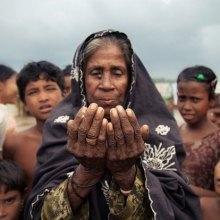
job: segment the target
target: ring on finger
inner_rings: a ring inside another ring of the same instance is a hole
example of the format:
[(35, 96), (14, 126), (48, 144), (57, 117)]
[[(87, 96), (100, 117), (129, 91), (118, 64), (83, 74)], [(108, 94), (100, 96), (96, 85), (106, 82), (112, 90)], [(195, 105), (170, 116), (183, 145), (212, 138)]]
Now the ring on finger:
[(86, 142), (90, 145), (94, 145), (92, 146), (96, 145), (97, 141), (97, 139), (96, 138), (92, 139), (90, 138), (86, 138)]

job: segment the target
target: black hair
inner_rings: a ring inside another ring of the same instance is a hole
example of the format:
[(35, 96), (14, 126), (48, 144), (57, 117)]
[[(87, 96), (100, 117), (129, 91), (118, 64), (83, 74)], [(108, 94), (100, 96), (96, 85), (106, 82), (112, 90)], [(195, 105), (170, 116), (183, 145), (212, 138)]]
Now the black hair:
[(6, 191), (13, 190), (17, 190), (22, 194), (23, 194), (26, 186), (25, 183), (25, 179), (23, 171), (19, 165), (14, 161), (6, 159), (1, 159), (0, 162), (0, 184), (5, 186), (6, 190)]
[(72, 65), (68, 64), (70, 65), (67, 65), (63, 70), (64, 77), (65, 76), (70, 76), (71, 75)]
[(217, 82), (216, 74), (213, 71), (213, 70), (205, 66), (199, 65), (195, 65), (197, 66), (194, 66), (186, 68), (180, 72), (177, 78), (177, 83), (181, 82), (182, 81), (188, 82), (189, 81), (193, 81), (207, 84), (209, 87), (209, 99), (213, 99), (215, 96), (215, 90)]
[(28, 83), (32, 81), (36, 81), (42, 78), (43, 76), (43, 79), (53, 81), (57, 83), (62, 92), (64, 91), (65, 87), (64, 77), (62, 72), (61, 69), (52, 63), (45, 61), (40, 61), (38, 62), (33, 62), (29, 63), (22, 68), (18, 75), (17, 80), (17, 84), (19, 92), (20, 99), (25, 103), (25, 89)]
[(0, 64), (0, 82), (4, 82), (10, 78), (17, 73), (16, 72), (14, 69), (13, 69), (5, 65)]

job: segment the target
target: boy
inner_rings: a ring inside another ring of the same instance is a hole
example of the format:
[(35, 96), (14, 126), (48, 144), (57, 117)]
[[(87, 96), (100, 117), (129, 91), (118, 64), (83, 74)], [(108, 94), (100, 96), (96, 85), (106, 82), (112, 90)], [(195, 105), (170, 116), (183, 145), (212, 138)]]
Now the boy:
[(5, 219), (14, 220), (23, 219), (20, 217), (23, 207), (23, 198), (25, 189), (25, 185), (24, 176), (22, 169), (13, 161), (9, 160), (0, 160), (0, 219)]
[(32, 177), (35, 165), (36, 159), (36, 154), (42, 138), (42, 130), (44, 123), (48, 117), (53, 108), (62, 100), (65, 88), (64, 84), (64, 80), (62, 72), (58, 67), (53, 64), (46, 61), (42, 61), (38, 62), (32, 62), (25, 65), (18, 75), (17, 82), (19, 93), (20, 98), (24, 105), (27, 111), (29, 111), (36, 120), (36, 124), (29, 128), (20, 132), (15, 132), (7, 136), (3, 148), (3, 158), (6, 158), (14, 160), (23, 168), (25, 176), (25, 180), (28, 187), (27, 194), (30, 190), (32, 181)]

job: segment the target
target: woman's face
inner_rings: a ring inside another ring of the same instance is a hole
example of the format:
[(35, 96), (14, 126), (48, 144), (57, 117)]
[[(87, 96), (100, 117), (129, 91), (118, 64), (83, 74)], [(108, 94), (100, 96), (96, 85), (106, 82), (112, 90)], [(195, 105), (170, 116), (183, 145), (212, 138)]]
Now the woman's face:
[(6, 104), (16, 104), (18, 97), (18, 90), (16, 82), (16, 74), (15, 74), (12, 76), (4, 82), (1, 82), (1, 88), (0, 97), (1, 103)]
[(128, 86), (129, 79), (129, 75), (128, 70), (123, 53), (116, 45), (110, 45), (103, 48), (99, 48), (88, 60), (86, 67), (85, 74), (85, 84), (86, 96), (89, 104), (92, 103), (96, 103), (100, 106), (104, 108), (106, 117), (109, 118), (109, 113), (110, 109), (115, 107), (118, 105), (122, 105), (125, 99), (126, 94)]
[(210, 107), (212, 102), (209, 98), (208, 90), (208, 86), (205, 84), (192, 81), (188, 81), (190, 82), (179, 82), (177, 86), (178, 88), (178, 100), (177, 105), (178, 109), (186, 123), (191, 124), (196, 124), (207, 119), (207, 113)]

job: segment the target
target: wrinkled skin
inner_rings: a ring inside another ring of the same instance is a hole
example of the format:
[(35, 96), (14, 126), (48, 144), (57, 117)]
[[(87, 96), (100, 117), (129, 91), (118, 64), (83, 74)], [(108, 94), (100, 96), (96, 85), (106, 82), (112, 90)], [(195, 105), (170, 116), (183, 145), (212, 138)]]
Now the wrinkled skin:
[[(144, 143), (143, 138), (146, 138), (149, 128), (145, 125), (140, 128), (135, 115), (131, 109), (125, 109), (122, 107), (127, 93), (129, 80), (129, 74), (124, 55), (120, 48), (113, 44), (104, 47), (101, 47), (92, 54), (86, 63), (84, 79), (85, 89), (87, 101), (90, 105), (87, 107), (82, 107), (78, 112), (74, 120), (68, 121), (68, 141), (67, 148), (69, 152), (73, 154), (79, 163), (68, 185), (68, 194), (72, 210), (77, 210), (80, 205), (91, 189), (89, 186), (95, 185), (108, 170), (111, 173), (117, 185), (123, 190), (130, 191), (133, 186), (136, 174), (136, 170), (135, 163), (144, 150)], [(72, 185), (76, 183), (88, 187), (78, 187), (76, 191)]]
[[(81, 165), (91, 172), (104, 174), (107, 168), (116, 178), (131, 169), (137, 159), (144, 151), (144, 144), (143, 137), (145, 139), (149, 128), (145, 125), (140, 129), (134, 113), (131, 109), (124, 110), (122, 106), (118, 106), (110, 110), (111, 123), (104, 118), (104, 109), (93, 102), (88, 108), (82, 107), (77, 114), (74, 120), (69, 121), (68, 126), (68, 149), (78, 160)], [(92, 139), (97, 139), (96, 144), (92, 143), (88, 143), (87, 138)]]

